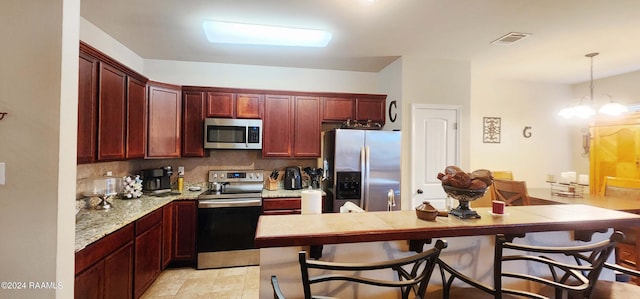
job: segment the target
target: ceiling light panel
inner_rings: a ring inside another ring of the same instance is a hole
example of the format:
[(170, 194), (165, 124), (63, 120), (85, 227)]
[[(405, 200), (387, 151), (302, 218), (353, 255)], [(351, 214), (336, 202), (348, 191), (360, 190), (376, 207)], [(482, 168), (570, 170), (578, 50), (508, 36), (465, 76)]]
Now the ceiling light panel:
[(282, 27), (262, 25), (226, 22), (211, 20), (207, 20), (203, 22), (203, 27), (208, 41), (214, 43), (241, 44), (264, 45), (287, 46), (312, 47), (326, 47), (332, 37), (331, 33), (322, 30)]

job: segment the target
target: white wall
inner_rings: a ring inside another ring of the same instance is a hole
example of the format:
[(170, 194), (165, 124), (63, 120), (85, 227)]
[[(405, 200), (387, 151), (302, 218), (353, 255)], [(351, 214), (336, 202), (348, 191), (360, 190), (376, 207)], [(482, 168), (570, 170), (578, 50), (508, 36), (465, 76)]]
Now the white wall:
[(80, 39), (93, 47), (98, 49), (102, 52), (139, 73), (144, 74), (144, 59), (112, 37), (106, 34), (106, 33), (84, 18), (80, 17)]
[[(27, 282), (27, 289), (21, 290), (0, 289), (0, 298), (73, 298), (73, 250), (75, 241), (73, 208), (75, 196), (75, 175), (77, 100), (79, 0), (47, 0), (31, 1), (10, 0), (0, 2), (0, 34), (5, 42), (0, 49), (3, 64), (0, 70), (0, 111), (9, 113), (0, 123), (0, 162), (6, 162), (6, 185), (0, 185), (0, 227), (2, 227), (0, 253), (0, 281)], [(41, 289), (29, 288), (29, 282), (50, 282), (63, 288), (57, 290), (50, 288)]]
[[(402, 58), (399, 58), (379, 72), (377, 81), (378, 93), (387, 95), (385, 116), (386, 120), (383, 130), (401, 130), (402, 128), (402, 83)], [(391, 113), (395, 116), (395, 121), (392, 122), (389, 115), (389, 109), (391, 109)], [(389, 108), (392, 101), (397, 102), (394, 108)]]
[[(549, 187), (545, 182), (547, 174), (558, 174), (562, 171), (574, 170), (572, 150), (576, 146), (572, 142), (571, 127), (557, 116), (557, 112), (564, 105), (564, 101), (570, 97), (570, 90), (569, 86), (529, 82), (512, 81), (488, 78), (481, 73), (474, 73), (472, 84), (471, 125), (470, 140), (471, 170), (481, 168), (493, 170), (512, 170), (516, 180), (523, 180), (527, 182), (528, 187)], [(501, 143), (483, 143), (483, 117), (501, 117)], [(524, 138), (523, 132), (525, 126), (530, 126), (531, 138)]]
[(403, 140), (402, 145), (402, 205), (403, 209), (410, 209), (414, 188), (410, 184), (413, 169), (413, 165), (410, 160), (411, 154), (411, 140), (407, 137), (411, 136), (411, 104), (434, 104), (457, 105), (461, 106), (460, 135), (461, 135), (460, 154), (461, 168), (468, 168), (469, 163), (469, 141), (468, 143), (470, 100), (470, 63), (465, 61), (428, 59), (419, 55), (407, 55), (402, 58), (402, 115), (407, 116), (402, 119)]
[(376, 73), (310, 69), (228, 64), (161, 60), (146, 59), (144, 65), (144, 74), (151, 80), (180, 85), (209, 86), (222, 87), (279, 90), (304, 91), (320, 91), (366, 93), (374, 93), (378, 91), (376, 87)]

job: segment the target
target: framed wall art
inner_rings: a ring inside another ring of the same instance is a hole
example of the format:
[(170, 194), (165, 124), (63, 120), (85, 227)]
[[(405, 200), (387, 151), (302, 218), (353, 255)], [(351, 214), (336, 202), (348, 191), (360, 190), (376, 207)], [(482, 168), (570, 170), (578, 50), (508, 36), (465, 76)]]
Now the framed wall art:
[(501, 117), (483, 117), (483, 143), (500, 143), (501, 139)]

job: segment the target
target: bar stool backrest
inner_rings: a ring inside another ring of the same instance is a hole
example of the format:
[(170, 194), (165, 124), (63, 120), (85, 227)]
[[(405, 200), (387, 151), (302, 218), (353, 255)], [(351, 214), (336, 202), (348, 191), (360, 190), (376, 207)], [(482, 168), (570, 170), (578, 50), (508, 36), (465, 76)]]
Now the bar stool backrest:
[[(370, 263), (342, 263), (311, 260), (307, 259), (305, 251), (299, 252), (299, 259), (301, 270), (304, 293), (306, 299), (310, 299), (313, 297), (311, 293), (311, 285), (331, 281), (344, 281), (384, 287), (398, 288), (401, 290), (402, 298), (408, 298), (411, 291), (415, 292), (415, 298), (424, 298), (429, 280), (436, 264), (441, 250), (447, 247), (446, 241), (441, 240), (437, 240), (435, 246), (427, 251), (404, 258), (387, 261)], [(398, 280), (385, 280), (366, 277), (366, 272), (380, 270), (382, 269), (388, 269), (396, 272)], [(324, 270), (322, 275), (310, 276), (309, 269), (317, 269)], [(409, 264), (409, 271), (402, 267)]]

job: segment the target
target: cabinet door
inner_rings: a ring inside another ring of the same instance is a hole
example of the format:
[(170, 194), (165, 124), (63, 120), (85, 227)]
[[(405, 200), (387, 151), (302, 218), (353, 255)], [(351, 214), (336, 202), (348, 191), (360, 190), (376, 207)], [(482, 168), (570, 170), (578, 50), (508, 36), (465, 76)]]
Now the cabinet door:
[(98, 60), (88, 55), (80, 53), (79, 60), (79, 81), (78, 104), (77, 160), (77, 164), (95, 162), (96, 158), (97, 130), (97, 90), (98, 68)]
[(263, 99), (264, 97), (263, 95), (255, 94), (236, 94), (236, 117), (239, 118), (258, 119), (262, 118)]
[(162, 238), (162, 228), (161, 223), (159, 223), (137, 236), (135, 240), (135, 260), (134, 289), (135, 287), (134, 297), (138, 299), (152, 283), (159, 274), (161, 270), (161, 260), (162, 246), (161, 242)]
[(590, 169), (590, 193), (601, 193), (604, 176), (608, 176), (637, 179), (640, 178), (640, 168), (638, 162), (640, 159), (640, 125), (612, 125), (592, 128), (593, 138), (593, 143), (591, 147)]
[(174, 204), (174, 230), (175, 246), (173, 250), (173, 260), (190, 261), (194, 261), (196, 256), (196, 229), (197, 201), (176, 201)]
[(207, 117), (234, 118), (235, 102), (235, 93), (213, 92), (209, 92), (207, 100)]
[(126, 100), (126, 75), (122, 72), (104, 63), (100, 62), (99, 88), (98, 107), (98, 161), (121, 160), (125, 158), (125, 132)]
[(385, 108), (386, 104), (384, 99), (378, 99), (356, 98), (356, 115), (355, 119), (361, 121), (365, 121), (370, 120), (374, 122), (385, 123)]
[(351, 98), (329, 97), (325, 97), (323, 100), (323, 114), (322, 121), (345, 121), (349, 119), (353, 120), (355, 116), (355, 100)]
[(162, 236), (162, 269), (166, 268), (171, 261), (173, 253), (172, 248), (173, 250), (174, 220), (173, 222), (174, 214), (173, 212), (175, 203), (173, 202), (168, 204), (163, 207), (163, 220), (162, 229), (163, 227)]
[(126, 146), (126, 159), (144, 158), (146, 151), (146, 125), (147, 121), (146, 114), (146, 84), (130, 77), (127, 77), (127, 115), (126, 119), (127, 123)]
[(263, 123), (263, 149), (262, 151), (263, 157), (291, 157), (292, 153), (293, 113), (293, 102), (291, 96), (277, 95), (265, 95), (265, 107)]
[(205, 157), (204, 142), (204, 130), (205, 108), (205, 92), (184, 92), (183, 97), (183, 113), (182, 136), (182, 157)]
[(181, 98), (179, 88), (173, 88), (162, 86), (158, 86), (149, 84), (148, 127), (148, 134), (147, 157), (152, 158), (171, 158), (180, 157), (180, 151), (181, 147), (180, 138), (181, 110)]
[(74, 285), (74, 298), (93, 299), (104, 298), (104, 263), (105, 262), (101, 261), (86, 270), (80, 274), (76, 275)]
[(318, 97), (313, 97), (299, 96), (295, 98), (294, 142), (293, 156), (310, 158), (315, 157), (320, 157), (321, 122), (320, 117), (320, 101)]
[(104, 259), (104, 269), (105, 273), (104, 278), (104, 298), (111, 298), (115, 299), (126, 298), (132, 298), (133, 292), (133, 242), (129, 242), (129, 243), (107, 257)]

